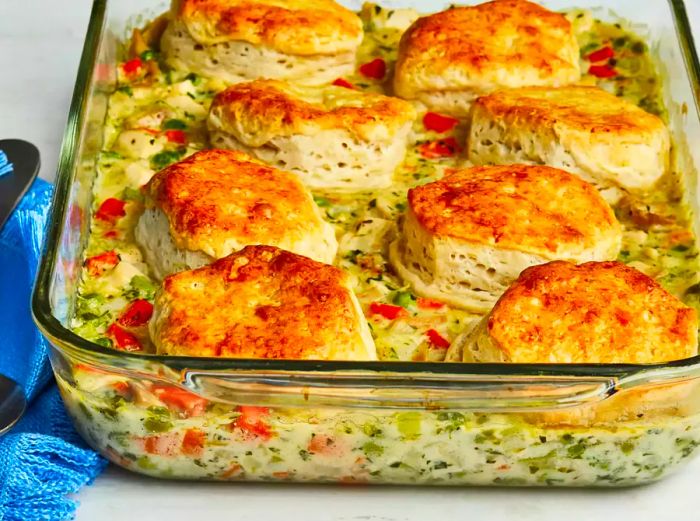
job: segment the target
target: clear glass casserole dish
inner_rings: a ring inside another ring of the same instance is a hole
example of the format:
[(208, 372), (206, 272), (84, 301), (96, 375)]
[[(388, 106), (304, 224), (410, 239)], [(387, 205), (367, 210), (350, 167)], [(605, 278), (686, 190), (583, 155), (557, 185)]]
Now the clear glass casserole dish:
[[(623, 486), (647, 483), (659, 479), (688, 459), (700, 443), (700, 357), (659, 365), (579, 365), (459, 364), (412, 362), (321, 362), (171, 357), (117, 352), (81, 338), (68, 329), (88, 230), (96, 158), (100, 150), (109, 93), (115, 88), (118, 42), (133, 14), (145, 9), (155, 15), (166, 8), (161, 2), (95, 0), (60, 158), (49, 240), (33, 296), (33, 317), (51, 344), (51, 360), (61, 393), (79, 431), (94, 448), (118, 465), (153, 476), (190, 479), (482, 485)], [(677, 167), (684, 173), (688, 202), (696, 217), (698, 208), (697, 165), (700, 155), (700, 115), (696, 98), (700, 83), (700, 71), (682, 1), (660, 0), (643, 3), (621, 0), (614, 4), (614, 14), (598, 9), (597, 16), (622, 16), (644, 31), (662, 72), (670, 123), (675, 138)], [(436, 11), (447, 2), (384, 2), (389, 5), (411, 5), (422, 11)], [(580, 1), (577, 7), (598, 8), (601, 0)], [(563, 0), (542, 3), (554, 9), (569, 7)]]

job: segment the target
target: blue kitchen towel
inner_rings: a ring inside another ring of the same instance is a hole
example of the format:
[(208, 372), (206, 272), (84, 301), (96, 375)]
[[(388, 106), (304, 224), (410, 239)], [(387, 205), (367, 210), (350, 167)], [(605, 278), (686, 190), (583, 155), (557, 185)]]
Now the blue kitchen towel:
[(67, 496), (92, 481), (106, 467), (106, 461), (87, 447), (74, 430), (62, 403), (52, 376), (47, 356), (47, 345), (32, 321), (30, 311), (30, 295), (48, 222), (48, 215), (51, 203), (52, 187), (48, 182), (37, 179), (0, 232), (0, 328), (2, 345), (0, 349), (0, 373), (9, 376), (23, 385), (30, 405), (26, 414), (17, 425), (0, 439), (0, 521), (56, 521), (74, 518), (76, 503)]

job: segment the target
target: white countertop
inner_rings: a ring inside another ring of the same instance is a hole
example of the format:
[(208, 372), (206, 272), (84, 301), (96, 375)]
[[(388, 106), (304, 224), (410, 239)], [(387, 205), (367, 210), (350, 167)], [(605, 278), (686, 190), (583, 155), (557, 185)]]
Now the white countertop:
[[(700, 521), (697, 493), (700, 480), (700, 459), (696, 459), (677, 474), (660, 483), (642, 488), (611, 490), (472, 489), (394, 487), (377, 487), (217, 484), (159, 481), (138, 476), (112, 467), (91, 486), (81, 490), (77, 521), (116, 521), (216, 519), (235, 519), (239, 521), (277, 521), (281, 515), (288, 519), (303, 518), (307, 521), (352, 520), (438, 520), (459, 518), (492, 521), (504, 519), (515, 521), (581, 520)], [(42, 154), (41, 177), (52, 180), (90, 9), (89, 0), (0, 0), (0, 138), (19, 137), (35, 142)], [(696, 41), (700, 42), (700, 0), (686, 0), (691, 21), (696, 21)]]

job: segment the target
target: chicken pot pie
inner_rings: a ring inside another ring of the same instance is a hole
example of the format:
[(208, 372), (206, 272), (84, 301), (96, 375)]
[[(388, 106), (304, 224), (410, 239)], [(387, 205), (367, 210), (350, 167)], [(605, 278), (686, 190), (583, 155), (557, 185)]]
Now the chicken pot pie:
[(605, 198), (612, 200), (618, 199), (620, 190), (638, 194), (649, 190), (668, 169), (670, 153), (670, 134), (662, 120), (627, 101), (595, 87), (570, 86), (558, 88), (534, 87), (499, 91), (477, 99), (473, 106), (472, 121), (467, 146), (469, 159), (476, 164), (506, 164), (514, 162), (551, 165), (575, 173), (608, 194)]
[(235, 83), (264, 77), (290, 80), (302, 83), (323, 84), (354, 71), (355, 53), (363, 37), (362, 23), (356, 14), (331, 0), (254, 0), (174, 0), (171, 9), (171, 20), (161, 39), (161, 47), (167, 64), (172, 67)]
[(242, 150), (276, 167), (295, 172), (309, 188), (346, 190), (381, 188), (391, 185), (393, 173), (404, 158), (408, 133), (416, 114), (411, 103), (382, 95), (366, 93), (335, 86), (319, 87), (301, 87), (272, 80), (259, 80), (233, 86), (216, 96), (212, 104), (208, 121), (211, 143), (217, 147)]
[(359, 304), (351, 289), (348, 277), (342, 270), (278, 248), (258, 245), (250, 246), (199, 269), (177, 273), (166, 278), (156, 297), (153, 318), (150, 323), (150, 334), (159, 354), (240, 358), (265, 358), (343, 360), (373, 360), (377, 358), (371, 334)]
[(451, 361), (534, 363), (624, 363), (643, 364), (664, 362), (686, 358), (697, 354), (698, 321), (696, 312), (661, 287), (657, 282), (635, 269), (619, 262), (590, 262), (579, 265), (561, 261), (556, 261), (526, 269), (474, 329), (455, 340), (446, 357)]
[(479, 96), (497, 89), (534, 85), (561, 86), (580, 80), (579, 49), (571, 24), (564, 16), (525, 0), (496, 0), (470, 7), (456, 7), (418, 19), (404, 34), (401, 39), (393, 84), (395, 93), (402, 98), (419, 100), (433, 110), (457, 116), (467, 116), (472, 101)]
[(573, 174), (545, 166), (509, 165), (503, 166), (467, 168), (447, 175), (440, 180), (409, 190), (407, 211), (400, 226), (400, 236), (391, 244), (389, 255), (393, 266), (401, 278), (412, 286), (418, 295), (443, 301), (455, 306), (477, 312), (487, 312), (496, 300), (522, 270), (530, 266), (557, 259), (579, 262), (614, 259), (619, 252), (621, 241), (621, 228), (611, 209), (594, 188)]
[(332, 226), (324, 221), (311, 195), (293, 174), (272, 168), (241, 152), (212, 149), (199, 152), (156, 173), (143, 189), (146, 199), (146, 208), (135, 229), (135, 236), (154, 275), (160, 279), (173, 272), (202, 266), (251, 244), (266, 244), (275, 246), (327, 263), (332, 262), (338, 247)]

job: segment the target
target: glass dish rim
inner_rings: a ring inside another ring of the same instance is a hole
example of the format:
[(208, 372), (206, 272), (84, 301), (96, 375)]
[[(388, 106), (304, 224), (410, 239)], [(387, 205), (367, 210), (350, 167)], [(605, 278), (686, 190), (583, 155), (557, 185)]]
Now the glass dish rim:
[[(46, 241), (32, 295), (31, 306), (34, 321), (42, 332), (57, 349), (81, 353), (85, 359), (100, 359), (102, 364), (112, 360), (158, 363), (175, 370), (292, 372), (324, 374), (339, 371), (351, 371), (366, 380), (369, 374), (378, 373), (377, 386), (382, 386), (382, 376), (418, 374), (495, 377), (569, 377), (573, 378), (596, 377), (636, 380), (640, 373), (653, 376), (655, 381), (692, 375), (700, 375), (700, 355), (681, 360), (655, 364), (496, 364), (384, 361), (316, 361), (294, 360), (242, 359), (139, 354), (117, 351), (86, 340), (61, 324), (51, 311), (49, 284), (53, 276), (71, 188), (71, 175), (75, 168), (80, 135), (84, 125), (93, 73), (102, 34), (105, 29), (108, 0), (93, 0), (93, 4), (59, 157), (54, 195)], [(700, 64), (683, 0), (667, 0), (676, 30), (688, 76), (692, 86), (695, 110), (700, 119)]]

